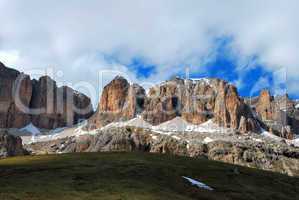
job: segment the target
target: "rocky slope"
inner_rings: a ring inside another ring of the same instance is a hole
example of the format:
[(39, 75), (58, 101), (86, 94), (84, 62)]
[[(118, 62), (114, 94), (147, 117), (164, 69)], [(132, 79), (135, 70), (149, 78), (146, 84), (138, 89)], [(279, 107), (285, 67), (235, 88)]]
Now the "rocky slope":
[(32, 121), (33, 124), (41, 128), (51, 129), (64, 126), (68, 126), (76, 123), (81, 119), (85, 119), (91, 116), (93, 112), (91, 103), (88, 97), (73, 90), (73, 89), (66, 87), (57, 87), (56, 82), (46, 75), (37, 80), (31, 80), (29, 76), (12, 69), (8, 68), (1, 63), (0, 64), (0, 128), (19, 128), (23, 127)]
[(104, 88), (99, 105), (99, 109), (89, 122), (95, 128), (99, 128), (111, 122), (115, 121), (132, 119), (138, 115), (142, 115), (143, 119), (152, 124), (156, 125), (180, 116), (188, 122), (195, 124), (199, 124), (211, 119), (221, 126), (232, 128), (237, 130), (243, 133), (251, 131), (259, 131), (259, 124), (255, 119), (249, 107), (238, 94), (237, 89), (232, 85), (220, 79), (204, 79), (195, 81), (176, 78), (156, 86), (150, 89), (147, 96), (144, 90), (141, 86), (135, 84), (131, 85), (122, 77), (118, 76), (113, 80)]
[(49, 154), (79, 152), (103, 152), (124, 151), (128, 152), (133, 151), (138, 151), (156, 153), (163, 153), (170, 154), (193, 157), (204, 157), (212, 160), (216, 160), (228, 163), (267, 170), (283, 173), (293, 176), (299, 176), (299, 149), (291, 147), (283, 143), (272, 142), (270, 141), (252, 138), (249, 136), (236, 136), (236, 134), (228, 135), (221, 135), (216, 139), (211, 139), (212, 135), (206, 134), (190, 133), (186, 134), (182, 133), (171, 134), (171, 135), (160, 134), (151, 130), (132, 127), (113, 127), (106, 129), (97, 131), (95, 135), (84, 135), (65, 138), (44, 142), (35, 143), (24, 146), (34, 154)]

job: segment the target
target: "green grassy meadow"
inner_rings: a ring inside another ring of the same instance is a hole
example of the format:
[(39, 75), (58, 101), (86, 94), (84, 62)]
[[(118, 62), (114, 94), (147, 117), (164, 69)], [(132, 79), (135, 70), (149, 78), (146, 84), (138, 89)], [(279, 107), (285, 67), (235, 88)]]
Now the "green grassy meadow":
[[(0, 160), (0, 200), (171, 200), (216, 199), (224, 200), (228, 199), (245, 200), (256, 199), (260, 200), (265, 199), (277, 200), (290, 199), (292, 200), (299, 199), (299, 178), (293, 178), (283, 175), (249, 168), (239, 167), (218, 162), (201, 159), (163, 155), (140, 153), (78, 153), (76, 154), (70, 154), (35, 156), (14, 157)], [(204, 190), (192, 185), (182, 178), (183, 175), (203, 182), (216, 190), (213, 191)]]

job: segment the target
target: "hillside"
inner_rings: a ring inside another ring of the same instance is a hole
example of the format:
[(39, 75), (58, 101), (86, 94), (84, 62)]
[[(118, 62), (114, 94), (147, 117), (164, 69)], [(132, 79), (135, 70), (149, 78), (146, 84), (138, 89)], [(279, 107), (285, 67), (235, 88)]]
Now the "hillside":
[[(204, 159), (195, 159), (184, 157), (177, 157), (165, 155), (160, 155), (136, 153), (79, 153), (75, 154), (71, 154), (36, 156), (14, 157), (0, 160), (0, 172), (1, 176), (0, 183), (0, 199), (5, 200), (14, 200), (18, 199), (27, 200), (43, 199), (44, 200), (69, 200), (86, 199), (117, 200), (134, 199), (138, 200), (169, 199), (191, 200), (192, 199), (269, 199), (294, 199), (298, 198), (299, 185), (299, 178), (293, 178), (278, 174), (230, 165)], [(213, 191), (202, 189), (192, 185), (181, 176), (186, 176), (196, 180), (201, 181), (214, 189)]]

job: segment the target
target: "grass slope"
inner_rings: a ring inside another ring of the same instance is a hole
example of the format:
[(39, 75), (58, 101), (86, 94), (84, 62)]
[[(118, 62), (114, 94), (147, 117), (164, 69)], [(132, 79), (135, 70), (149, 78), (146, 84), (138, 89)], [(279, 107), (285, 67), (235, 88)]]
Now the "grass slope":
[[(264, 171), (240, 167), (239, 166), (237, 171), (235, 166), (203, 159), (195, 159), (183, 157), (177, 157), (166, 155), (160, 155), (136, 153), (83, 153), (79, 154), (72, 154), (16, 157), (0, 160), (0, 200), (100, 200), (180, 200), (203, 199), (235, 199), (240, 200), (261, 199), (298, 199), (299, 195), (299, 179)], [(213, 191), (208, 191), (192, 186), (180, 176), (188, 176), (201, 181), (216, 189)]]

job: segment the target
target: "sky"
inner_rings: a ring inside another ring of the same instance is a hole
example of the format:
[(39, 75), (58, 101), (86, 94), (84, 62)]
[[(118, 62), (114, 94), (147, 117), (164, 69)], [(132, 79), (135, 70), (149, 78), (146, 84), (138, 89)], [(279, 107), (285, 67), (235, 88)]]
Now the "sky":
[(42, 75), (47, 74), (54, 78), (59, 85), (67, 84), (85, 93), (91, 97), (94, 103), (98, 101), (98, 96), (102, 89), (115, 75), (120, 74), (124, 76), (132, 82), (137, 82), (146, 88), (175, 76), (186, 77), (186, 71), (190, 72), (190, 78), (209, 77), (215, 77), (224, 79), (237, 86), (240, 94), (244, 96), (256, 96), (262, 88), (269, 88), (275, 96), (287, 92), (293, 98), (299, 98), (299, 88), (296, 84), (299, 80), (299, 11), (299, 1), (295, 0), (252, 0), (248, 1), (232, 0), (223, 1), (215, 0), (204, 1), (200, 0), (130, 0), (126, 1), (114, 0), (90, 0), (86, 1), (76, 0), (63, 1), (59, 0), (0, 0), (0, 61), (10, 67), (20, 70), (37, 78)]

